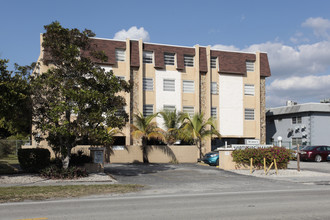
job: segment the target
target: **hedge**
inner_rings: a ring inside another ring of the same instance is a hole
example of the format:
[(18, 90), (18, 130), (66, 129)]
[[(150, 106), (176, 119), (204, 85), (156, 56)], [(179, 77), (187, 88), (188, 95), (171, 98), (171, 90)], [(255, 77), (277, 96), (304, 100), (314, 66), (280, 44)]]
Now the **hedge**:
[(50, 165), (50, 153), (48, 149), (38, 148), (30, 148), (28, 149), (19, 149), (18, 152), (18, 158), (20, 165), (21, 168), (26, 172), (38, 172), (43, 169)]
[(264, 165), (264, 158), (266, 158), (266, 166), (270, 166), (270, 165), (276, 158), (277, 166), (280, 169), (286, 169), (292, 154), (291, 155), (291, 150), (287, 149), (284, 147), (272, 147), (268, 148), (252, 148), (240, 149), (234, 150), (232, 154), (233, 160), (235, 162), (239, 165), (242, 166), (250, 166), (250, 158), (253, 158), (253, 166), (257, 168), (262, 168)]

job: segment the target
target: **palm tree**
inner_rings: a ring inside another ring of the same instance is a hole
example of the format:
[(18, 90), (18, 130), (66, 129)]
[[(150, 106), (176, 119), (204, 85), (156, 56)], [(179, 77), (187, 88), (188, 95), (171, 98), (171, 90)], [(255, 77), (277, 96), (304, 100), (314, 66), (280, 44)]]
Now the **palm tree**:
[(158, 116), (158, 113), (153, 114), (151, 115), (145, 116), (141, 113), (134, 115), (135, 119), (135, 125), (133, 124), (131, 125), (132, 131), (131, 133), (134, 138), (141, 138), (142, 141), (141, 148), (143, 155), (143, 162), (145, 163), (149, 163), (148, 154), (151, 150), (151, 146), (148, 146), (147, 143), (148, 140), (155, 139), (163, 141), (165, 141), (164, 131), (156, 125), (158, 123), (151, 121)]
[(204, 121), (204, 114), (202, 113), (197, 113), (190, 117), (189, 114), (185, 114), (183, 123), (181, 127), (182, 127), (184, 140), (190, 140), (192, 139), (197, 146), (199, 150), (200, 156), (200, 160), (202, 157), (202, 140), (203, 140), (208, 137), (214, 135), (218, 136), (219, 138), (221, 137), (220, 133), (216, 130), (215, 122), (213, 118), (212, 117)]
[(106, 150), (105, 154), (106, 162), (110, 162), (110, 155), (114, 153), (113, 152), (112, 146), (114, 142), (114, 137), (119, 134), (125, 135), (124, 134), (121, 130), (117, 128), (107, 127), (106, 129), (108, 141), (109, 140), (104, 146)]
[(161, 115), (164, 121), (164, 126), (166, 130), (165, 136), (165, 140), (168, 145), (173, 145), (176, 141), (180, 140), (180, 127), (182, 123), (184, 114), (180, 112), (177, 112), (176, 109), (173, 111), (165, 110), (160, 112), (159, 114)]

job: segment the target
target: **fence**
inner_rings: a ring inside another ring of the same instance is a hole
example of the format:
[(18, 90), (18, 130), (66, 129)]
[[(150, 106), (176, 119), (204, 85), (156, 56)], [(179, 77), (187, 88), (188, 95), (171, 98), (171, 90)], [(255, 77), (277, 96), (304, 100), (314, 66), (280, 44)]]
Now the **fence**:
[(9, 140), (4, 139), (0, 140), (0, 157), (4, 155), (13, 154), (13, 155), (17, 155), (17, 152), (19, 148), (21, 148), (22, 145), (31, 145), (30, 140)]

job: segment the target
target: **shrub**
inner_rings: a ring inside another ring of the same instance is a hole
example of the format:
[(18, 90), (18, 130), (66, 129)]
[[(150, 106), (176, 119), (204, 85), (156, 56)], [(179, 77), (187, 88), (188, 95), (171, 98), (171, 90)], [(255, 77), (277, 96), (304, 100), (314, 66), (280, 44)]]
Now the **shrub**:
[(50, 166), (40, 171), (41, 175), (41, 176), (45, 178), (56, 179), (76, 179), (82, 177), (87, 177), (88, 175), (85, 169), (83, 169), (73, 166), (66, 169), (62, 168), (58, 168), (57, 166)]
[(72, 166), (82, 166), (86, 163), (88, 163), (92, 162), (92, 158), (89, 156), (83, 154), (83, 150), (82, 152), (81, 150), (76, 153), (78, 154), (71, 154), (70, 162), (69, 165)]
[(287, 168), (287, 165), (291, 157), (291, 150), (287, 149), (283, 147), (273, 147), (269, 148), (250, 148), (234, 150), (232, 154), (233, 160), (235, 162), (239, 165), (248, 166), (250, 165), (250, 158), (253, 158), (253, 166), (257, 167), (258, 168), (262, 168), (264, 165), (264, 158), (266, 158), (266, 165), (269, 166), (276, 158), (277, 166), (279, 169), (283, 169)]
[(48, 149), (38, 148), (32, 148), (28, 149), (19, 149), (18, 152), (18, 158), (20, 165), (21, 168), (26, 172), (37, 172), (46, 167), (49, 166), (50, 162), (50, 153)]

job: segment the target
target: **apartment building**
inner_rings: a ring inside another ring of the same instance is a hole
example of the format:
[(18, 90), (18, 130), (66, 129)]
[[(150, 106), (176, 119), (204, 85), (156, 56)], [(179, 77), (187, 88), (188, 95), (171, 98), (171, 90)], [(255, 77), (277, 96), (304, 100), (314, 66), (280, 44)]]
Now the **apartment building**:
[[(122, 94), (126, 99), (127, 103), (126, 110), (130, 116), (130, 124), (134, 121), (133, 115), (139, 112), (148, 115), (165, 109), (182, 111), (191, 114), (198, 112), (203, 112), (206, 118), (215, 117), (222, 140), (214, 140), (211, 148), (211, 141), (207, 141), (204, 152), (220, 146), (226, 141), (230, 143), (244, 143), (244, 139), (257, 139), (264, 144), (266, 140), (265, 97), (265, 79), (271, 75), (267, 54), (259, 52), (253, 53), (214, 50), (209, 46), (197, 46), (191, 47), (157, 44), (127, 39), (123, 41), (109, 39), (93, 38), (92, 45), (95, 49), (104, 51), (108, 58), (108, 62), (97, 63), (106, 70), (112, 70), (116, 76), (132, 82), (133, 86), (131, 94)], [(120, 145), (133, 145), (138, 144), (131, 138), (129, 124), (123, 131), (126, 136), (119, 139)], [(157, 117), (157, 122), (162, 125), (161, 119)], [(43, 56), (41, 51), (40, 61)]]
[(300, 146), (313, 145), (330, 145), (330, 141), (329, 138), (330, 132), (328, 128), (330, 123), (330, 103), (309, 103), (297, 104), (296, 102), (288, 101), (286, 106), (277, 107), (268, 109), (266, 113), (267, 120), (267, 143), (275, 143), (275, 145), (279, 145), (278, 140), (280, 136), (282, 146), (289, 148), (295, 147), (299, 144)]

